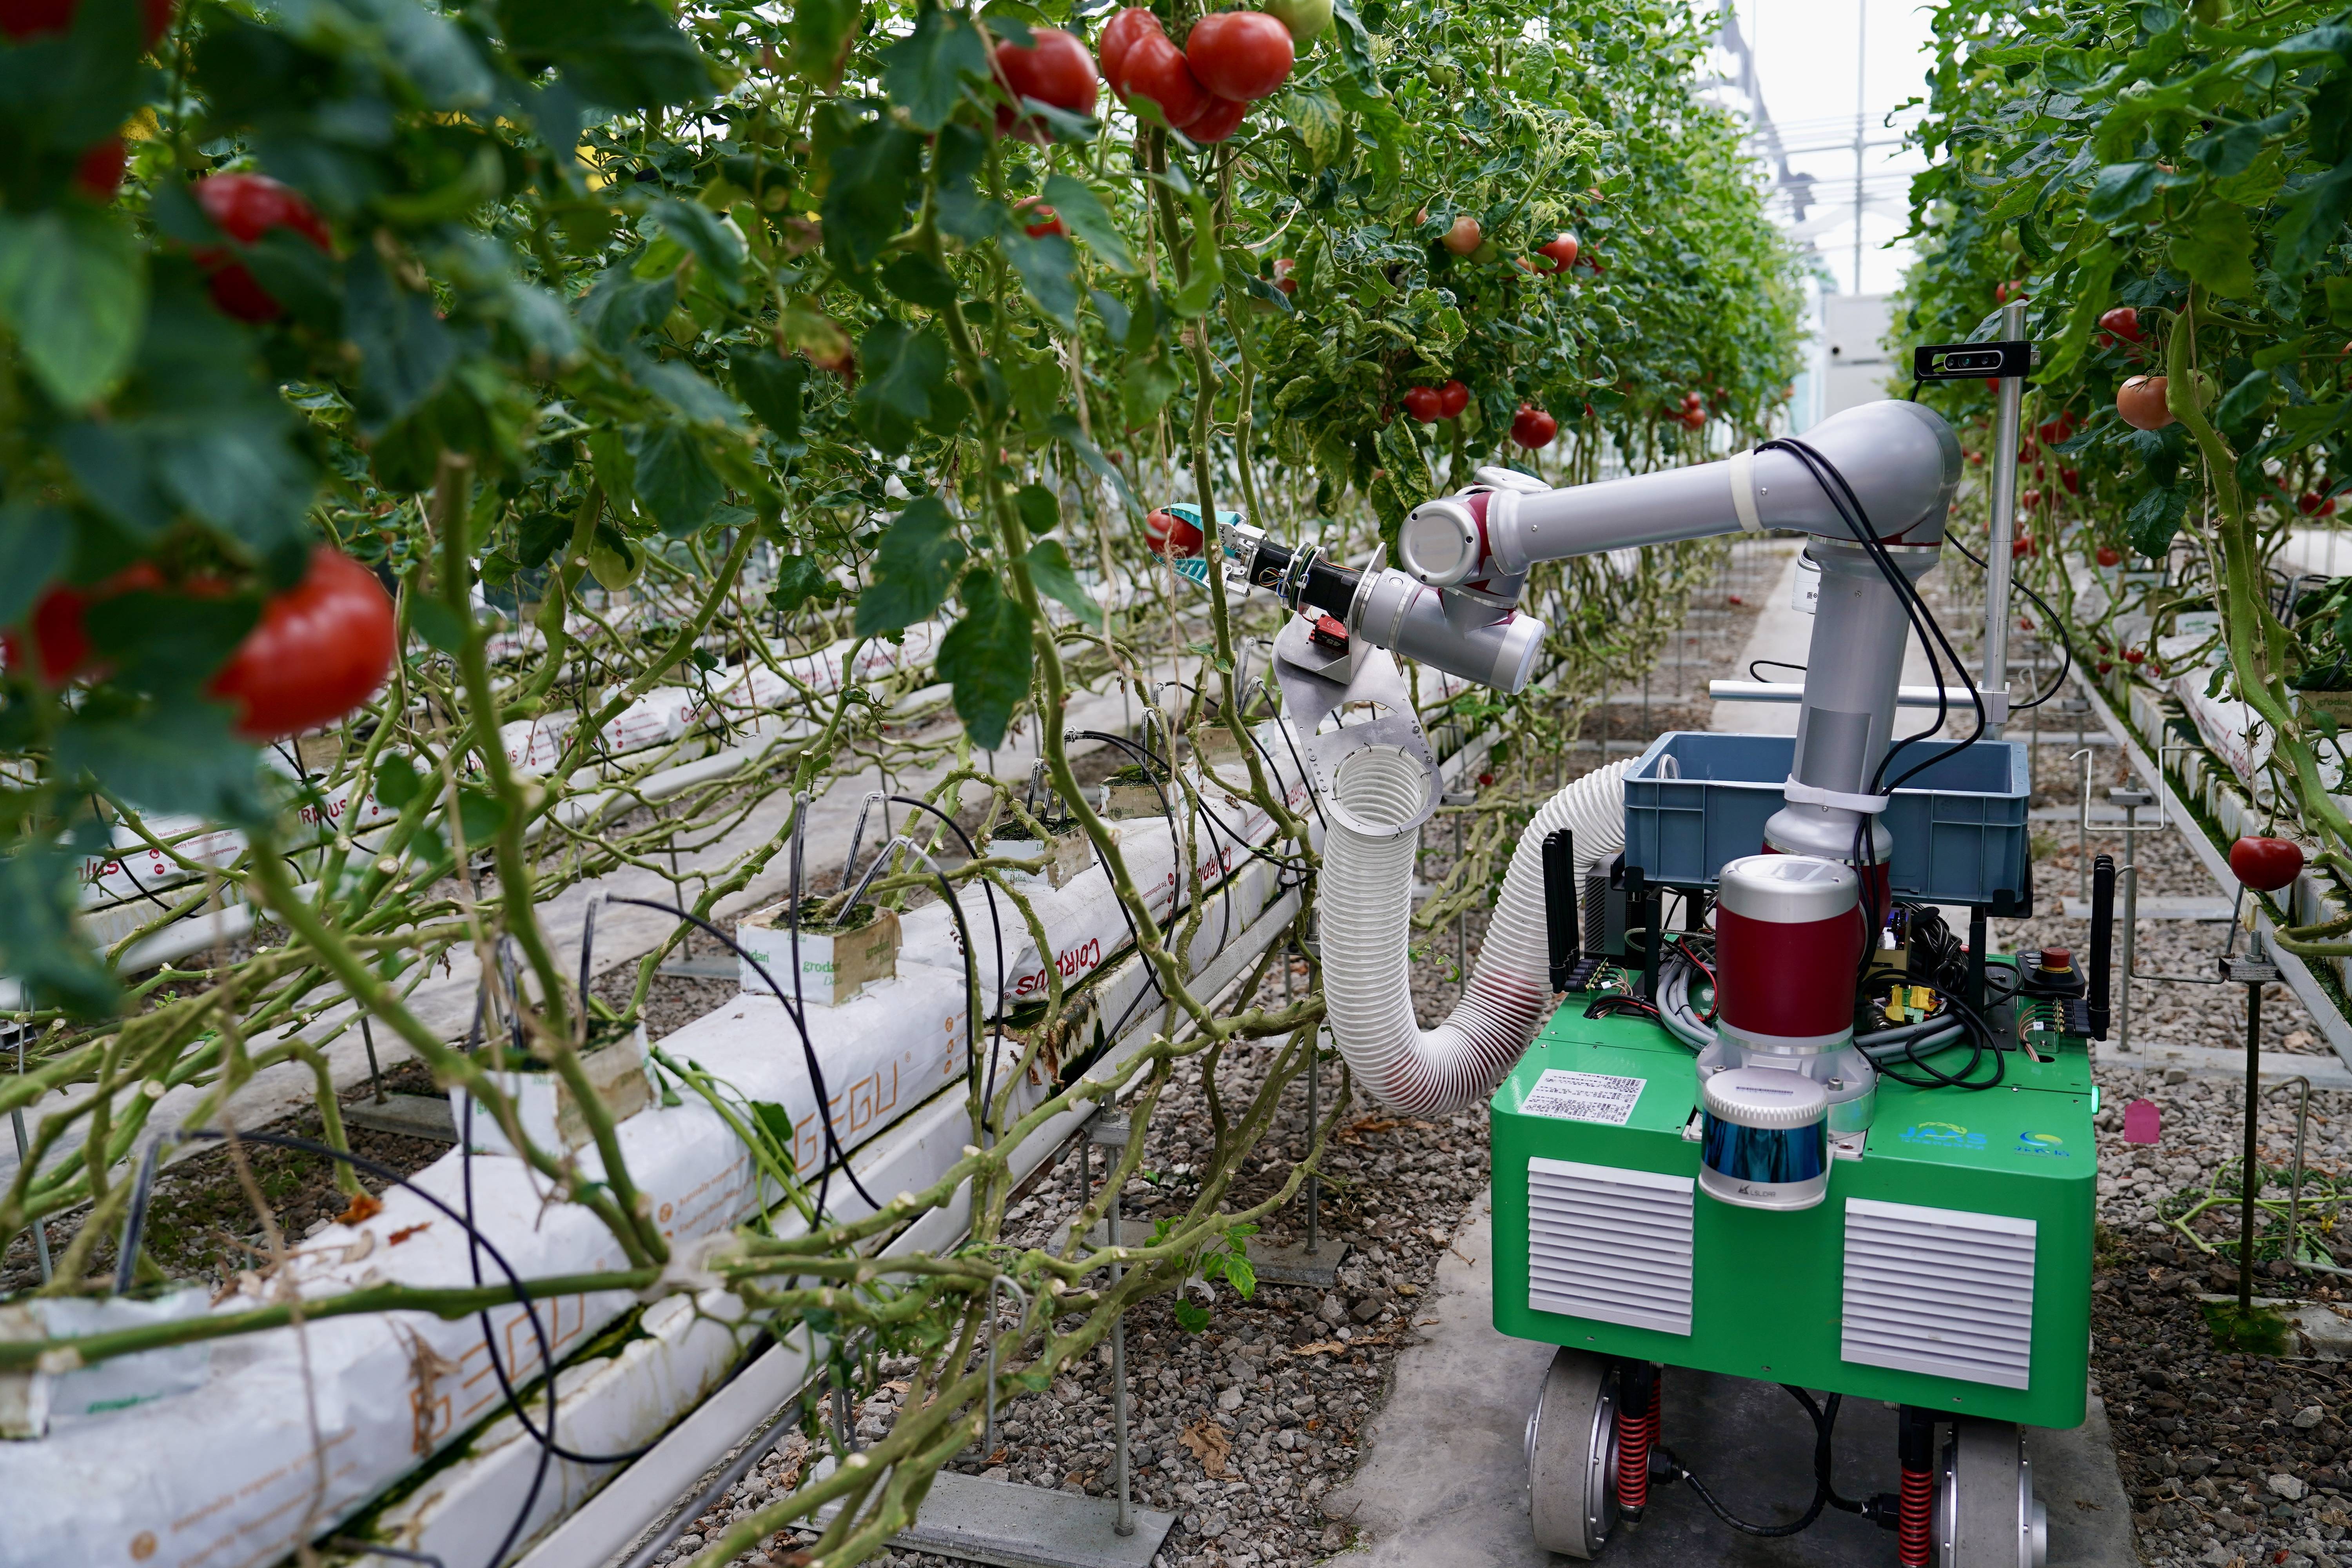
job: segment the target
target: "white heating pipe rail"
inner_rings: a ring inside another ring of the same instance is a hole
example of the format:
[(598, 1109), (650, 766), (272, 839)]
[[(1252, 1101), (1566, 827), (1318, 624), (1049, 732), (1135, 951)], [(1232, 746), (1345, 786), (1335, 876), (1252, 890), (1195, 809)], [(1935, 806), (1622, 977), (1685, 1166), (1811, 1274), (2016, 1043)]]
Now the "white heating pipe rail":
[[(1516, 847), (1478, 962), (1453, 1014), (1435, 1029), (1420, 1029), (1413, 1011), (1408, 953), (1416, 833), (1373, 838), (1332, 822), (1325, 843), (1319, 914), (1328, 1021), (1336, 1045), (1360, 1083), (1387, 1108), (1416, 1114), (1452, 1112), (1486, 1098), (1531, 1042), (1551, 1002), (1541, 854), (1544, 837), (1563, 826), (1572, 832), (1578, 879), (1622, 848), (1623, 778), (1637, 759), (1629, 759), (1590, 773), (1559, 791), (1541, 808)], [(1367, 821), (1407, 821), (1427, 795), (1418, 764), (1400, 752), (1374, 747), (1356, 753), (1340, 768), (1334, 787), (1348, 809)]]

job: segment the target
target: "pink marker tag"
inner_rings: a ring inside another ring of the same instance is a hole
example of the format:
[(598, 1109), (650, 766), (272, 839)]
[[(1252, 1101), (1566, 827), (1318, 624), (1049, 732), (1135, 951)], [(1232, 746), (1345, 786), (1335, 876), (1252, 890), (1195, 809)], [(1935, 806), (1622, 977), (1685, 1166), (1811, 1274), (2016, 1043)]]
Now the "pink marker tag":
[(2152, 1145), (2160, 1142), (2160, 1115), (2158, 1108), (2154, 1102), (2143, 1098), (2133, 1100), (2126, 1107), (2124, 1124), (2124, 1140), (2126, 1143)]

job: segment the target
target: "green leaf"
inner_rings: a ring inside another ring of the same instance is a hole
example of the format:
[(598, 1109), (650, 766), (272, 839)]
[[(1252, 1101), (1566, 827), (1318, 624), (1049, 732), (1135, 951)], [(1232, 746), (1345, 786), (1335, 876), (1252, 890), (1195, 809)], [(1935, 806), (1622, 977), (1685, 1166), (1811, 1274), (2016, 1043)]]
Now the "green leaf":
[(789, 1162), (796, 1136), (789, 1109), (780, 1103), (751, 1100), (748, 1103), (754, 1122), (770, 1142), (773, 1152), (781, 1153)]
[(859, 596), (854, 627), (860, 637), (898, 632), (937, 614), (968, 554), (954, 534), (958, 523), (936, 496), (916, 499), (900, 513), (882, 538), (874, 563), (875, 583)]
[(2141, 497), (2126, 513), (2129, 542), (2138, 553), (2154, 560), (2163, 560), (2185, 514), (2189, 497), (2187, 489), (2158, 485)]
[(458, 825), (469, 850), (487, 847), (508, 821), (508, 808), (499, 798), (484, 789), (467, 785), (457, 789)]
[(1180, 1328), (1185, 1332), (1196, 1334), (1204, 1331), (1212, 1321), (1211, 1312), (1196, 1304), (1180, 1300), (1171, 1305), (1171, 1313)]
[(422, 788), (422, 781), (406, 753), (392, 752), (380, 759), (373, 776), (373, 793), (379, 805), (395, 812), (404, 810)]
[(2352, 213), (2352, 159), (2301, 186), (2280, 205), (2271, 263), (2283, 278), (2299, 278), (2315, 265), (2340, 236), (2347, 213)]
[(648, 216), (658, 228), (692, 254), (706, 270), (716, 277), (726, 298), (738, 299), (745, 254), (742, 243), (714, 211), (698, 204), (667, 198), (656, 203)]
[(1132, 275), (1139, 269), (1125, 238), (1092, 188), (1069, 175), (1058, 172), (1047, 176), (1042, 197), (1072, 231), (1090, 247), (1106, 265), (1119, 273)]
[(1032, 482), (1020, 488), (1013, 497), (1013, 504), (1024, 529), (1034, 537), (1052, 533), (1061, 523), (1060, 503), (1053, 491), (1042, 484)]
[(1344, 110), (1336, 96), (1315, 88), (1287, 91), (1276, 101), (1279, 111), (1298, 136), (1308, 155), (1310, 165), (1318, 170), (1329, 166), (1341, 152), (1345, 139)]
[(1378, 98), (1383, 95), (1372, 53), (1370, 36), (1350, 0), (1335, 0), (1333, 14), (1337, 27), (1336, 37), (1342, 58), (1358, 89), (1370, 97)]
[(846, 271), (864, 271), (903, 225), (915, 177), (920, 169), (922, 138), (884, 119), (860, 124), (830, 156), (831, 174), (822, 208), (826, 250)]
[(849, 45), (863, 14), (860, 0), (795, 0), (790, 35), (789, 68), (795, 74), (828, 89), (837, 85)]
[(72, 535), (72, 522), (68, 514), (56, 508), (36, 506), (18, 500), (0, 507), (0, 625), (14, 625), (29, 610), (40, 593), (65, 564)]
[(1128, 426), (1138, 427), (1147, 425), (1181, 385), (1179, 374), (1162, 346), (1156, 346), (1152, 352), (1129, 357), (1122, 380), (1123, 410)]
[(116, 983), (76, 923), (80, 909), (81, 858), (60, 846), (20, 843), (15, 853), (0, 858), (0, 969), (26, 984), (31, 995), (18, 1005), (61, 1005), (80, 1017), (95, 1017), (111, 1013), (119, 1002)]
[(2190, 216), (2188, 226), (2172, 239), (2168, 252), (2173, 264), (2205, 286), (2217, 297), (2234, 298), (2252, 293), (2256, 280), (2251, 261), (2255, 239), (2242, 208), (2210, 202)]
[(2100, 170), (2085, 205), (2085, 214), (2095, 224), (2110, 225), (2126, 221), (2154, 200), (2161, 170), (2153, 163), (2110, 164)]
[(454, 657), (463, 649), (467, 633), (467, 623), (443, 601), (433, 597), (415, 596), (409, 600), (410, 626), (430, 647)]
[(437, 313), (432, 295), (399, 288), (371, 248), (353, 258), (345, 293), (344, 328), (362, 362), (356, 405), (363, 432), (377, 435), (410, 414), (436, 390), (459, 359), (458, 341)]
[(1121, 469), (1108, 461), (1099, 448), (1085, 436), (1074, 415), (1059, 414), (1051, 418), (1050, 426), (1055, 438), (1069, 446), (1089, 470), (1113, 485), (1129, 512), (1139, 519), (1144, 515), (1144, 510)]
[(793, 445), (800, 441), (805, 385), (809, 368), (807, 363), (797, 356), (787, 358), (768, 349), (738, 349), (730, 358), (729, 369), (736, 394), (760, 422), (781, 441)]
[(931, 420), (949, 390), (949, 355), (945, 339), (931, 328), (918, 330), (887, 320), (877, 323), (860, 343), (860, 356), (865, 374), (852, 399), (852, 410), (859, 424), (877, 445), (891, 452), (902, 451), (913, 437), (915, 426)]
[(70, 202), (28, 216), (0, 213), (0, 316), (13, 331), (25, 361), (51, 399), (66, 409), (78, 411), (105, 395), (130, 367), (146, 313), (147, 284), (143, 251), (121, 213)]
[(1075, 278), (1076, 252), (1067, 238), (1057, 234), (1032, 237), (1012, 228), (1000, 237), (1000, 247), (1021, 276), (1026, 290), (1040, 309), (1067, 329), (1075, 330), (1078, 291)]
[(73, 716), (59, 733), (56, 748), (57, 768), (68, 777), (86, 774), (117, 796), (150, 810), (187, 812), (237, 825), (259, 822), (267, 814), (256, 784), (256, 750), (232, 734), (227, 710), (210, 701), (190, 700), (160, 704), (144, 710), (102, 716), (88, 711)]
[(1032, 546), (1025, 558), (1033, 582), (1038, 590), (1070, 609), (1085, 624), (1100, 628), (1105, 623), (1104, 613), (1076, 577), (1067, 555), (1057, 540), (1040, 540)]
[(984, 79), (989, 71), (988, 46), (978, 26), (960, 14), (937, 6), (926, 6), (919, 15), (913, 33), (883, 51), (881, 80), (892, 104), (905, 110), (910, 121), (923, 132), (936, 132), (946, 122), (963, 96), (965, 76)]
[(1029, 616), (1019, 602), (1003, 592), (992, 572), (977, 568), (967, 573), (958, 589), (965, 613), (940, 642), (937, 672), (953, 686), (953, 706), (975, 745), (992, 750), (1002, 745), (1013, 711), (1028, 695), (1034, 654)]
[(498, 9), (505, 39), (526, 71), (541, 65), (557, 65), (589, 100), (612, 110), (643, 110), (696, 101), (710, 93), (709, 64), (665, 8), (650, 0), (500, 0)]
[(667, 424), (640, 429), (631, 444), (635, 468), (635, 495), (640, 506), (652, 515), (668, 538), (685, 538), (703, 526), (724, 495), (725, 486), (693, 431), (686, 426)]
[(905, 252), (894, 258), (880, 269), (879, 277), (885, 287), (898, 299), (928, 310), (943, 310), (958, 298), (954, 279), (928, 257), (915, 252)]
[(937, 221), (943, 235), (972, 244), (992, 238), (1008, 222), (1008, 214), (1003, 204), (982, 195), (979, 181), (986, 164), (987, 142), (979, 132), (964, 124), (949, 124), (939, 135), (933, 165)]
[(808, 555), (793, 555), (782, 558), (766, 600), (767, 606), (780, 616), (790, 616), (812, 600), (828, 603), (844, 596), (843, 591), (819, 558)]

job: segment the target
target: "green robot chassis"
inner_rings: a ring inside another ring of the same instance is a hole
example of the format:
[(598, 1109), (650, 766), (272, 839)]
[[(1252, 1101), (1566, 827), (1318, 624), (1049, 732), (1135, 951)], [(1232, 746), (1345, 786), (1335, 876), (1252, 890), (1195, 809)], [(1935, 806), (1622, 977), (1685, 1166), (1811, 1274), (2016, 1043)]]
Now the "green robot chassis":
[[(2086, 1041), (2038, 1026), (2020, 1043), (2014, 1020), (2003, 1018), (2002, 1082), (1993, 1089), (1916, 1089), (1882, 1077), (1871, 1127), (1836, 1146), (1825, 1202), (1794, 1212), (1732, 1206), (1699, 1188), (1698, 1079), (1693, 1054), (1654, 1020), (1624, 1014), (1586, 1018), (1591, 994), (1571, 994), (1492, 1098), (1495, 1324), (1506, 1335), (1562, 1346), (1537, 1418), (1556, 1430), (1529, 1434), (1538, 1536), (1572, 1557), (1596, 1554), (1613, 1522), (1614, 1443), (1605, 1429), (1620, 1368), (1658, 1363), (1894, 1403), (1956, 1423), (1937, 1468), (1961, 1504), (1937, 1507), (1937, 1563), (2031, 1564), (2041, 1552), (2028, 1476), (2021, 1502), (2001, 1510), (1991, 1550), (1961, 1550), (1969, 1496), (2013, 1489), (2020, 1445), (2012, 1424), (2070, 1429), (2084, 1419), (2096, 1165)], [(1984, 1479), (1972, 1495), (1951, 1477), (1972, 1461)], [(1943, 1059), (1948, 1072), (1969, 1059), (1964, 1047)]]
[(1492, 1100), (1496, 1237), (1496, 1324), (1506, 1334), (1596, 1352), (2037, 1426), (2072, 1428), (2084, 1418), (2095, 1165), (2092, 1122), (2096, 1100), (2082, 1041), (2052, 1036), (2045, 1062), (2007, 1050), (2002, 1085), (1990, 1090), (1920, 1089), (1881, 1079), (1874, 1121), (1857, 1156), (1833, 1159), (1827, 1201), (1794, 1213), (1731, 1206), (1696, 1190), (1697, 1079), (1692, 1055), (1654, 1021), (1622, 1015), (1588, 1020), (1580, 995), (1561, 1007)]

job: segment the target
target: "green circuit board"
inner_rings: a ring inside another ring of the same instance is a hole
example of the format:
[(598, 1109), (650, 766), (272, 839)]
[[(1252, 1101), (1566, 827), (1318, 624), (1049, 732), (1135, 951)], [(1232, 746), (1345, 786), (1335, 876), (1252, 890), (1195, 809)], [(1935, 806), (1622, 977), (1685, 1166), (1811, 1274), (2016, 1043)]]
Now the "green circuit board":
[[(1693, 1052), (1651, 1018), (1628, 1014), (1586, 1018), (1591, 995), (1570, 995), (1492, 1098), (1496, 1326), (1514, 1337), (2031, 1425), (2070, 1428), (2084, 1418), (2096, 1160), (2092, 1121), (2097, 1105), (2084, 1040), (2042, 1026), (2000, 1056), (2001, 1081), (1991, 1089), (1915, 1089), (1882, 1076), (1869, 1132), (1832, 1161), (1828, 1198), (1811, 1208), (1784, 1212), (1730, 1205), (1697, 1188), (1699, 1086)], [(1956, 1074), (1970, 1053), (1960, 1047), (1931, 1060)]]

